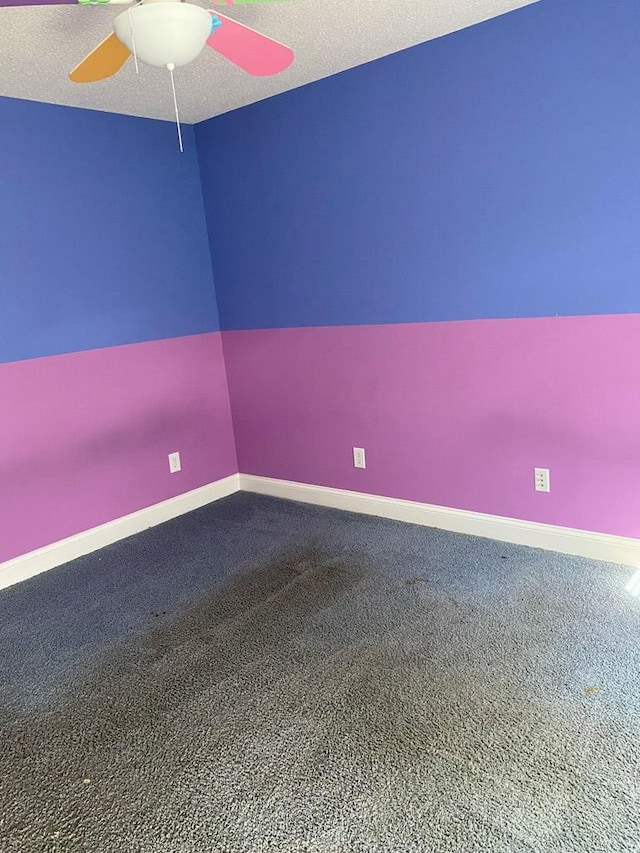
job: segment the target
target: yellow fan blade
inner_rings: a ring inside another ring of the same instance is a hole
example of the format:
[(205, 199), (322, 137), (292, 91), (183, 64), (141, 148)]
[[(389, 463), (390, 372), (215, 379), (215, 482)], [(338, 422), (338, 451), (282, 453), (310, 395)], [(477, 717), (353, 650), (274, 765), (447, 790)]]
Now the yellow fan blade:
[(70, 80), (77, 83), (86, 83), (93, 82), (110, 77), (120, 69), (130, 55), (129, 51), (118, 39), (114, 32), (106, 38), (73, 69), (69, 75)]

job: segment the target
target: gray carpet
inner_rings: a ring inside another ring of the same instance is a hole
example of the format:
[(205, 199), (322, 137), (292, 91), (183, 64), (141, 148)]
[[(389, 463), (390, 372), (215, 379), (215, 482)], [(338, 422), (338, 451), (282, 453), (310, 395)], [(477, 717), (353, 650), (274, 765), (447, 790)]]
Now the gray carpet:
[(625, 592), (629, 569), (454, 534), (243, 494), (234, 496), (0, 593), (0, 851), (167, 853), (265, 851), (455, 851), (459, 853), (590, 853), (640, 850), (640, 601)]

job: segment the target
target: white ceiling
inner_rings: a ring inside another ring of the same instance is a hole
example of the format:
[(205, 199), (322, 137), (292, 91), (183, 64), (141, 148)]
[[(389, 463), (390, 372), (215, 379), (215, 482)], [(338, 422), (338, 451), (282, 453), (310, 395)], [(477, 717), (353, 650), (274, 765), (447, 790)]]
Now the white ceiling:
[[(176, 81), (181, 118), (187, 124), (196, 122), (319, 79), (394, 52), (538, 1), (535, 0), (342, 0), (298, 0), (294, 2), (226, 7), (223, 12), (292, 47), (297, 55), (292, 67), (272, 78), (252, 78), (207, 48), (192, 64), (176, 71)], [(137, 78), (131, 59), (116, 76), (95, 84), (73, 84), (66, 74), (111, 31), (111, 20), (125, 8), (121, 6), (63, 6), (0, 7), (0, 95), (173, 121), (173, 105), (168, 74), (164, 70), (141, 65)]]

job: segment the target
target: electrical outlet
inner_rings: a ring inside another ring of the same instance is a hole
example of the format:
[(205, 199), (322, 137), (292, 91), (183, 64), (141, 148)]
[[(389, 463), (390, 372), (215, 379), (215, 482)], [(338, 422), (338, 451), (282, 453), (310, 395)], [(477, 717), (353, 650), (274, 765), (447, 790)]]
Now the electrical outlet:
[(169, 467), (170, 473), (175, 473), (181, 471), (181, 467), (180, 452), (174, 452), (169, 454), (168, 455)]
[(355, 468), (366, 469), (366, 463), (365, 452), (364, 448), (353, 447), (353, 464)]
[(535, 490), (541, 492), (550, 492), (550, 474), (549, 469), (543, 468), (534, 468), (534, 482)]

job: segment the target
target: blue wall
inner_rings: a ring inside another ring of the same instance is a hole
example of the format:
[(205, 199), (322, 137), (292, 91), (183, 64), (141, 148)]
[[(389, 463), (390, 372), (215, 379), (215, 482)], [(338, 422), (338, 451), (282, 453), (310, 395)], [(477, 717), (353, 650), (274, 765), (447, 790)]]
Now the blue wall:
[(219, 328), (193, 129), (185, 128), (185, 155), (178, 152), (174, 127), (169, 123), (4, 98), (0, 98), (0, 362), (206, 332)]
[(208, 121), (196, 129), (221, 319), (224, 329), (634, 312), (640, 310), (640, 5), (636, 0), (545, 0), (530, 7)]

